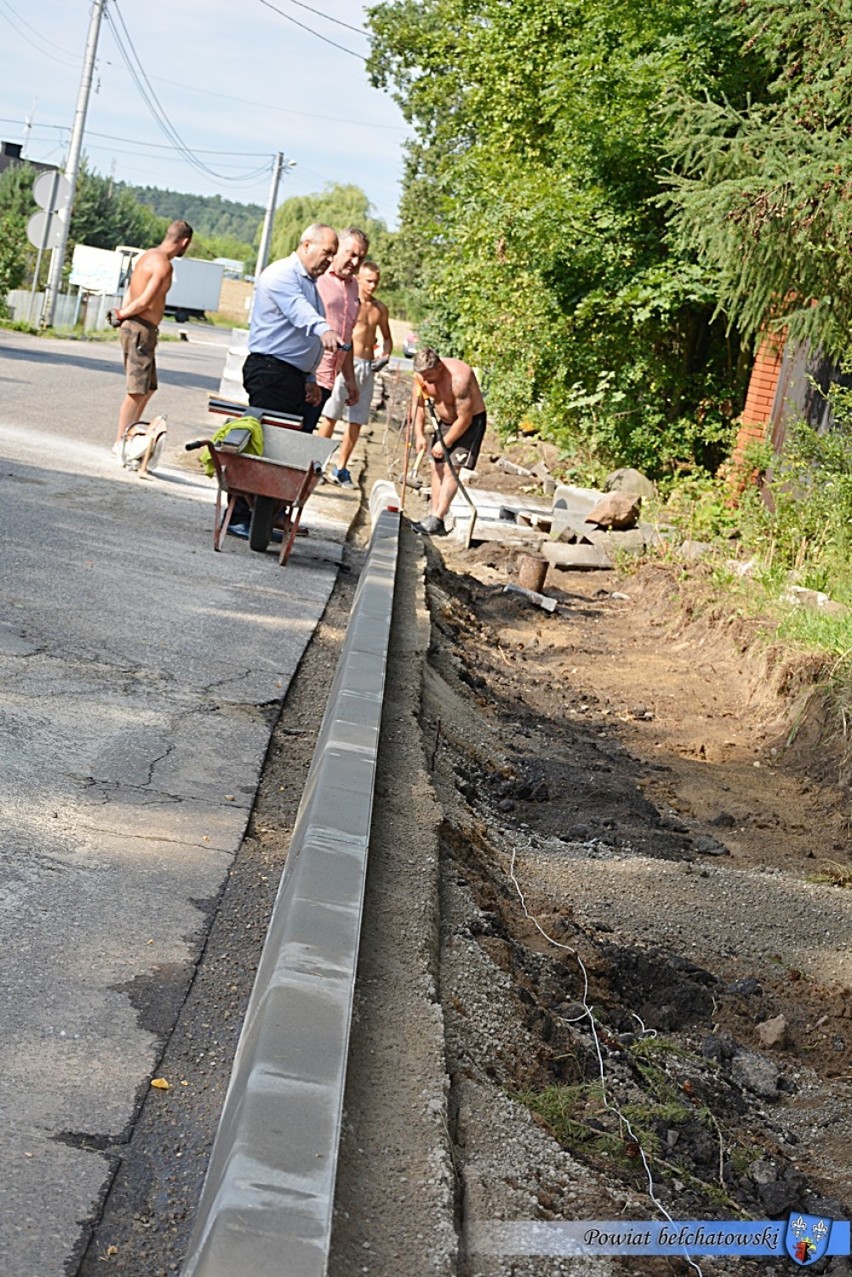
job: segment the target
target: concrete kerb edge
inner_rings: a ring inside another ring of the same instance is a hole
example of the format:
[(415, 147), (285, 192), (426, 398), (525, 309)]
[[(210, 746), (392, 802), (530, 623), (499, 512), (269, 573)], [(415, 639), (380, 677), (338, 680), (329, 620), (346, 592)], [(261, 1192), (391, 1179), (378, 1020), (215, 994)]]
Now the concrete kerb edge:
[[(285, 1277), (322, 1277), (327, 1267), (348, 1050), (360, 934), (400, 526), (393, 485), (376, 484), (382, 490), (371, 504), (372, 538), (295, 825), (289, 853), (249, 1003), (182, 1273), (183, 1277), (233, 1277), (234, 1271), (265, 1271), (264, 1264), (274, 1252)], [(363, 726), (363, 747), (350, 751), (344, 744), (353, 720)]]

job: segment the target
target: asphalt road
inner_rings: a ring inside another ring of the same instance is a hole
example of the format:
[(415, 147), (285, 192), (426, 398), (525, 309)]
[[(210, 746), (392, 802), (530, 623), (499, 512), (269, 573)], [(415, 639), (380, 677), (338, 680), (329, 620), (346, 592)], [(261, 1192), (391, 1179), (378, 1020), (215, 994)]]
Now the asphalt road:
[(179, 998), (192, 976), (213, 911), (248, 820), (276, 711), (330, 594), (358, 497), (325, 486), (314, 493), (303, 520), (311, 534), (297, 541), (287, 568), (230, 537), (222, 554), (212, 552), (213, 487), (182, 449), (187, 440), (210, 433), (206, 394), (217, 391), (229, 334), (188, 328), (190, 340), (161, 343), (161, 387), (150, 408), (169, 417), (165, 463), (148, 484), (120, 467), (110, 451), (124, 381), (117, 343), (85, 343), (0, 332), (0, 523), (4, 604), (0, 625), (0, 847), (0, 1044), (2, 1160), (0, 1164), (0, 1272), (22, 1277), (62, 1277), (70, 1271), (109, 1177), (109, 1148), (125, 1141), (155, 1071), (168, 1026), (146, 1027), (145, 1009), (163, 981)]

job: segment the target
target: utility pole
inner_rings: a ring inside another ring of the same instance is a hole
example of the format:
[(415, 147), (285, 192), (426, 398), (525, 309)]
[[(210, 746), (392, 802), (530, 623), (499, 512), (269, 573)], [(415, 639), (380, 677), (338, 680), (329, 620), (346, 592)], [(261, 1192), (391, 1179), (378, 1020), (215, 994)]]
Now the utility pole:
[(65, 175), (71, 188), (66, 207), (56, 213), (60, 226), (60, 234), (57, 247), (53, 249), (42, 318), (43, 327), (52, 325), (60, 288), (69, 232), (71, 211), (74, 200), (87, 111), (92, 82), (100, 25), (106, 0), (93, 0), (83, 69), (65, 170)]
[(283, 165), (283, 152), (277, 152), (274, 158), (272, 179), (267, 207), (266, 209), (255, 271), (255, 282), (267, 264), (268, 260), (274, 216), (277, 200), (279, 184)]
[(261, 239), (255, 271), (256, 280), (267, 265), (269, 253), (280, 179), (283, 170), (290, 170), (295, 167), (296, 162), (291, 160), (284, 162), (283, 153), (279, 152), (274, 157), (272, 181), (262, 231)]

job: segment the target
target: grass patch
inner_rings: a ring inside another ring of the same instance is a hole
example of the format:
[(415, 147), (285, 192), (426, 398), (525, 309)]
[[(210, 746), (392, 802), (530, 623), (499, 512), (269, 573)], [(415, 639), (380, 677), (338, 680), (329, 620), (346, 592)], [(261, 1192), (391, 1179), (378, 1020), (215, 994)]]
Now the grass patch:
[(843, 865), (836, 861), (828, 860), (817, 873), (808, 877), (809, 882), (829, 885), (842, 888), (852, 888), (852, 865)]
[[(531, 1110), (563, 1146), (575, 1153), (634, 1174), (641, 1170), (643, 1154), (657, 1175), (686, 1186), (702, 1197), (708, 1209), (726, 1210), (729, 1218), (747, 1219), (751, 1217), (731, 1195), (726, 1180), (732, 1166), (739, 1176), (762, 1155), (761, 1149), (742, 1145), (724, 1135), (712, 1111), (697, 1097), (692, 1077), (711, 1066), (668, 1038), (644, 1037), (625, 1052), (639, 1074), (643, 1097), (619, 1104), (605, 1105), (601, 1081), (548, 1087), (540, 1091), (515, 1094), (513, 1098)], [(706, 1178), (692, 1160), (697, 1147), (702, 1147)], [(670, 1148), (666, 1136), (671, 1129), (681, 1135), (674, 1148)]]

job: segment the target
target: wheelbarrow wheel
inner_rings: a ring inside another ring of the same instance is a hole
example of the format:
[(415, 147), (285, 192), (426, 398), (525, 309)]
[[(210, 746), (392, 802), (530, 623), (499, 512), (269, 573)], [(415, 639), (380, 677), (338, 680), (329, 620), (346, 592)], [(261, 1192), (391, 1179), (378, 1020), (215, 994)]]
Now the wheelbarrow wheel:
[(274, 522), (280, 502), (268, 497), (256, 497), (254, 503), (250, 526), (249, 544), (252, 551), (265, 552), (271, 540)]

